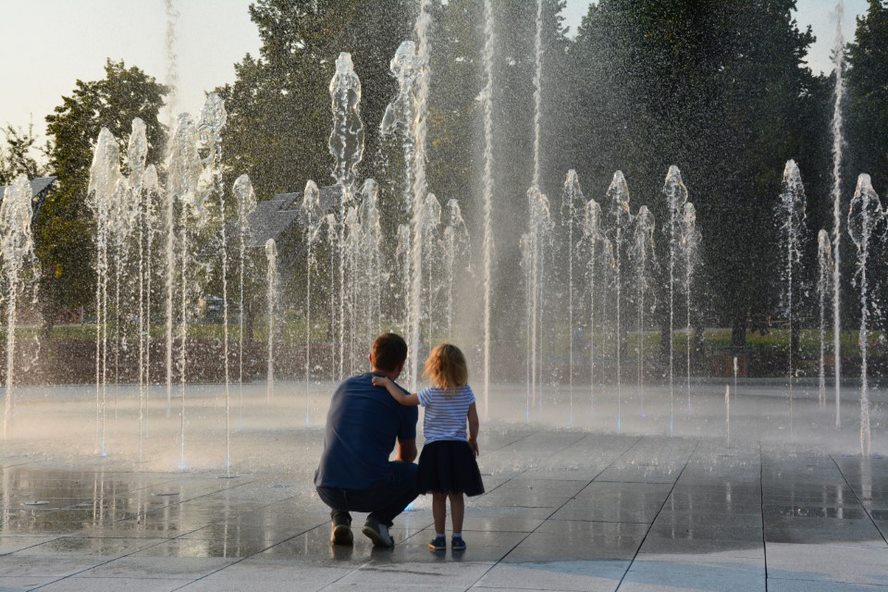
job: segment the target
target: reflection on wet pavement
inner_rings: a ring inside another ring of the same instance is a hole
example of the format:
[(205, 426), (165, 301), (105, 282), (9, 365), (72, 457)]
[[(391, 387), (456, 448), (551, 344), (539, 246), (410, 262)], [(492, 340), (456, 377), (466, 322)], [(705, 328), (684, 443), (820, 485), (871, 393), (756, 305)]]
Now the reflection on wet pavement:
[(303, 449), (284, 474), (262, 471), (225, 480), (210, 472), (174, 473), (143, 471), (98, 459), (69, 470), (51, 460), (0, 459), (0, 590), (187, 590), (492, 590), (766, 590), (871, 590), (888, 589), (888, 459), (830, 455), (775, 448), (728, 447), (709, 440), (509, 429), (492, 433), (482, 444), (481, 464), (488, 487), (487, 494), (469, 501), (464, 531), (469, 547), (464, 553), (431, 554), (425, 546), (433, 533), (429, 499), (419, 498), (414, 509), (398, 518), (392, 532), (398, 542), (394, 550), (376, 550), (360, 532), (360, 516), (356, 516), (354, 547), (330, 547), (328, 513), (311, 488), (311, 476), (321, 443)]

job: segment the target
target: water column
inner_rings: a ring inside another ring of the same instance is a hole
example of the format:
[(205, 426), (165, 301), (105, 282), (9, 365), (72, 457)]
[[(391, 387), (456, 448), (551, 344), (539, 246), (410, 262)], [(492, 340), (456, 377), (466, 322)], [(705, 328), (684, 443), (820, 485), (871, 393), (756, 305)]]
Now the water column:
[(174, 5), (174, 0), (164, 0), (166, 24), (165, 31), (165, 49), (167, 70), (166, 75), (166, 84), (168, 91), (166, 98), (167, 120), (168, 129), (173, 129), (176, 123), (175, 110), (177, 105), (178, 77), (178, 70), (176, 50), (176, 44), (177, 36), (176, 31), (179, 14)]
[(601, 222), (602, 214), (599, 204), (593, 199), (589, 199), (584, 208), (582, 231), (583, 233), (582, 246), (589, 252), (586, 261), (586, 274), (588, 282), (590, 302), (589, 336), (590, 376), (590, 407), (594, 407), (595, 389), (595, 366), (596, 358), (595, 335), (596, 282), (598, 255), (598, 247), (603, 238), (601, 230)]
[(571, 168), (566, 176), (562, 192), (561, 217), (562, 229), (567, 238), (568, 260), (568, 324), (569, 346), (569, 368), (568, 375), (570, 412), (569, 413), (569, 425), (573, 425), (574, 415), (574, 332), (575, 328), (574, 311), (575, 307), (574, 300), (575, 287), (573, 250), (575, 245), (575, 231), (580, 223), (579, 216), (585, 201), (576, 171)]
[(119, 192), (122, 185), (117, 141), (107, 128), (102, 128), (98, 137), (90, 169), (90, 177), (88, 187), (88, 205), (93, 214), (96, 226), (96, 387), (97, 453), (102, 456), (107, 456), (105, 441), (105, 428), (107, 393), (107, 339), (109, 263), (109, 241), (113, 238), (112, 225), (112, 208), (115, 200), (120, 198)]
[[(128, 240), (135, 226), (138, 209), (129, 183), (120, 172), (119, 151), (116, 138), (104, 127), (98, 137), (96, 150), (101, 152), (99, 163), (94, 160), (90, 172), (90, 180), (97, 183), (91, 205), (101, 237), (97, 242), (97, 274), (101, 289), (101, 297), (97, 299), (97, 315), (102, 315), (97, 330), (101, 335), (100, 340), (97, 333), (97, 343), (101, 343), (101, 371), (97, 370), (97, 384), (101, 383), (101, 403), (97, 394), (97, 414), (100, 418), (99, 425), (100, 453), (105, 454), (104, 440), (105, 408), (107, 400), (108, 348), (108, 284), (111, 280), (113, 268), (114, 301), (113, 312), (113, 353), (114, 383), (118, 383), (120, 350), (124, 344), (121, 340), (121, 278), (127, 265), (129, 245)], [(117, 389), (113, 389), (115, 416), (117, 407)]]
[[(30, 183), (25, 175), (19, 175), (5, 191), (0, 202), (0, 254), (2, 258), (6, 287), (5, 297), (7, 310), (6, 335), (6, 376), (4, 402), (3, 439), (8, 439), (14, 409), (14, 383), (17, 311), (20, 296), (28, 290), (31, 285), (36, 285), (36, 260), (31, 229), (32, 209), (32, 193)], [(31, 277), (27, 280), (24, 274), (25, 270), (31, 270)]]
[(826, 366), (825, 362), (826, 344), (826, 304), (833, 286), (830, 282), (830, 276), (833, 269), (832, 248), (828, 232), (822, 228), (818, 234), (818, 244), (817, 248), (818, 258), (818, 276), (816, 290), (818, 298), (819, 324), (819, 392), (818, 400), (821, 407), (826, 405)]
[(730, 386), (726, 385), (724, 398), (725, 406), (725, 422), (727, 444), (729, 448), (731, 445), (731, 395)]
[(525, 423), (529, 423), (532, 392), (535, 393), (534, 378), (536, 357), (532, 339), (533, 334), (532, 328), (535, 324), (535, 314), (532, 306), (534, 291), (531, 270), (533, 263), (533, 252), (531, 244), (531, 232), (522, 235), (519, 242), (519, 249), (521, 256), (521, 269), (523, 274), (525, 319)]
[(147, 166), (143, 177), (144, 195), (145, 204), (142, 212), (143, 220), (140, 228), (144, 233), (145, 244), (144, 259), (144, 297), (145, 323), (144, 346), (144, 382), (146, 386), (145, 407), (145, 428), (146, 434), (148, 429), (148, 413), (149, 403), (147, 387), (151, 385), (151, 325), (154, 242), (158, 229), (159, 221), (156, 203), (163, 192), (155, 165)]
[[(172, 359), (173, 338), (172, 325), (176, 323), (179, 346), (177, 365), (179, 376), (180, 410), (180, 469), (185, 470), (186, 389), (187, 383), (187, 349), (188, 323), (191, 310), (191, 303), (199, 297), (200, 290), (199, 279), (196, 273), (196, 252), (190, 241), (199, 237), (208, 217), (205, 212), (206, 200), (210, 188), (205, 183), (197, 184), (203, 168), (198, 150), (199, 138), (197, 128), (188, 114), (180, 114), (176, 129), (170, 141), (167, 162), (167, 177), (166, 200), (168, 225), (167, 263), (171, 266), (166, 270), (167, 284), (167, 346), (168, 362)], [(179, 319), (173, 317), (175, 287), (178, 282), (179, 292)], [(171, 388), (172, 369), (168, 367), (168, 394)], [(172, 214), (177, 208), (179, 215), (178, 224), (172, 218)]]
[(491, 0), (484, 0), (484, 33), (485, 41), (482, 57), (484, 67), (485, 85), (480, 97), (484, 122), (483, 188), (482, 194), (483, 210), (483, 240), (482, 244), (483, 286), (483, 347), (482, 358), (484, 413), (485, 419), (489, 418), (490, 403), (489, 399), (490, 387), (491, 311), (492, 289), (493, 239), (492, 219), (494, 182), (493, 175), (493, 66), (495, 39), (494, 23)]
[(439, 229), (442, 211), (440, 203), (434, 193), (427, 192), (422, 215), (422, 239), (421, 248), (422, 270), (421, 275), (425, 280), (424, 293), (425, 291), (424, 306), (420, 306), (420, 323), (424, 316), (427, 323), (425, 334), (426, 342), (431, 341), (436, 336), (436, 311), (435, 300), (440, 288), (440, 275), (436, 273), (440, 266), (439, 256), (440, 252)]
[[(137, 204), (136, 210), (138, 233), (138, 341), (139, 437), (139, 461), (143, 461), (144, 412), (146, 393), (146, 325), (147, 317), (145, 309), (145, 261), (144, 244), (146, 225), (146, 209), (145, 199), (150, 199), (149, 191), (145, 187), (147, 148), (146, 126), (141, 119), (137, 118), (133, 120), (128, 146), (127, 161), (130, 172), (129, 176), (130, 190)], [(156, 184), (156, 172), (149, 181), (149, 184)]]
[[(164, 271), (165, 297), (165, 378), (167, 401), (166, 414), (168, 418), (171, 412), (173, 380), (173, 331), (174, 321), (173, 314), (175, 253), (175, 240), (174, 203), (172, 193), (165, 192), (162, 200), (164, 228), (166, 233)], [(165, 31), (166, 83), (169, 91), (166, 97), (167, 129), (174, 133), (178, 123), (176, 116), (178, 81), (178, 68), (176, 50), (176, 29), (179, 14), (174, 5), (174, 0), (164, 0), (166, 26)], [(167, 152), (172, 138), (167, 139)], [(149, 237), (154, 232), (151, 226)]]
[(411, 276), (410, 271), (411, 235), (409, 224), (399, 224), (397, 229), (396, 244), (396, 257), (398, 271), (397, 276), (396, 285), (408, 287), (407, 292), (403, 293), (405, 298), (405, 305), (409, 294), (410, 280)]
[(270, 403), (274, 393), (274, 355), (275, 325), (279, 288), (277, 261), (277, 251), (275, 239), (268, 239), (264, 247), (267, 263), (266, 279), (267, 289), (266, 305), (267, 309), (267, 385), (266, 400)]
[(841, 423), (840, 397), (841, 391), (841, 347), (840, 343), (841, 331), (840, 299), (841, 277), (840, 253), (841, 233), (841, 171), (844, 145), (842, 108), (844, 96), (844, 41), (842, 29), (844, 9), (842, 0), (836, 5), (836, 35), (834, 48), (835, 70), (834, 105), (831, 129), (833, 141), (832, 147), (833, 167), (832, 171), (833, 229), (832, 236), (833, 258), (833, 335), (835, 410), (835, 424), (838, 429)]
[(329, 86), (333, 119), (333, 126), (328, 144), (330, 152), (334, 159), (333, 176), (340, 191), (340, 198), (338, 216), (338, 269), (339, 291), (337, 296), (338, 310), (335, 317), (331, 319), (333, 327), (338, 328), (338, 359), (336, 363), (336, 377), (342, 378), (345, 371), (345, 337), (346, 325), (345, 312), (347, 297), (346, 254), (344, 247), (346, 229), (345, 222), (347, 212), (353, 198), (357, 174), (357, 167), (362, 159), (364, 147), (364, 129), (360, 115), (361, 83), (355, 71), (350, 53), (341, 52), (336, 60), (336, 70)]
[(539, 345), (539, 333), (542, 323), (542, 299), (544, 246), (551, 224), (548, 199), (540, 188), (541, 109), (542, 97), (541, 85), (542, 69), (542, 0), (537, 0), (535, 21), (533, 95), (534, 108), (533, 115), (533, 173), (530, 187), (527, 192), (529, 221), (530, 225), (523, 251), (526, 262), (526, 286), (531, 292), (527, 300), (528, 336), (528, 363), (529, 367), (528, 386), (532, 400), (542, 402), (542, 396), (539, 377), (542, 367), (542, 349)]
[(315, 182), (309, 180), (306, 184), (303, 194), (302, 209), (305, 229), (304, 238), (306, 253), (306, 267), (305, 326), (305, 380), (304, 384), (305, 412), (305, 427), (310, 424), (310, 391), (311, 367), (312, 311), (312, 278), (316, 260), (315, 246), (319, 238), (324, 215), (320, 207), (320, 192)]
[(686, 392), (689, 412), (691, 408), (691, 388), (690, 383), (692, 338), (691, 311), (693, 299), (692, 289), (693, 285), (693, 280), (699, 264), (699, 247), (701, 236), (696, 227), (696, 209), (692, 202), (686, 202), (683, 206), (680, 244), (682, 253), (682, 261), (684, 269), (684, 287), (686, 311)]
[[(326, 230), (326, 241), (328, 245), (328, 261), (329, 295), (328, 299), (330, 308), (329, 323), (330, 340), (336, 340), (336, 328), (335, 321), (337, 313), (336, 268), (338, 262), (339, 234), (339, 222), (335, 213), (329, 213), (324, 218), (324, 226)], [(330, 368), (331, 376), (336, 377), (336, 370), (338, 357), (335, 344), (331, 343), (330, 352)]]
[(541, 302), (545, 280), (545, 255), (551, 239), (552, 227), (548, 198), (533, 185), (527, 192), (529, 219), (529, 230), (521, 239), (522, 266), (525, 276), (526, 319), (527, 389), (529, 399), (534, 403), (542, 404), (540, 372), (541, 367), (539, 337), (542, 326)]
[(636, 214), (630, 253), (634, 264), (634, 282), (636, 287), (637, 323), (638, 386), (641, 416), (645, 416), (644, 403), (644, 334), (646, 315), (646, 295), (651, 286), (655, 264), (655, 245), (654, 241), (655, 223), (653, 215), (646, 206), (641, 206)]
[(535, 67), (533, 81), (534, 92), (533, 96), (534, 104), (534, 110), (533, 127), (534, 131), (533, 144), (533, 171), (532, 186), (539, 188), (540, 182), (540, 155), (541, 133), (541, 109), (542, 97), (541, 86), (542, 64), (542, 37), (543, 19), (542, 15), (543, 0), (536, 0), (535, 34), (534, 43), (534, 61)]
[(776, 215), (780, 240), (780, 248), (783, 265), (781, 272), (782, 278), (782, 303), (783, 312), (787, 319), (789, 331), (788, 370), (790, 421), (792, 423), (793, 401), (793, 392), (794, 352), (795, 310), (798, 304), (794, 298), (799, 288), (800, 269), (802, 252), (802, 240), (805, 230), (806, 211), (805, 206), (806, 198), (798, 167), (792, 159), (785, 164), (782, 188), (776, 208)]
[(733, 356), (732, 359), (733, 379), (734, 391), (734, 396), (736, 397), (738, 390), (739, 361), (738, 356)]
[(443, 258), (445, 301), (445, 332), (448, 339), (453, 339), (454, 309), (454, 288), (460, 281), (458, 271), (466, 270), (464, 263), (469, 261), (470, 251), (470, 237), (457, 200), (452, 199), (447, 202), (447, 222), (443, 234)]
[[(411, 220), (413, 216), (414, 156), (415, 125), (416, 121), (414, 115), (418, 64), (415, 44), (411, 41), (404, 41), (400, 45), (390, 63), (390, 71), (398, 84), (398, 93), (387, 107), (381, 125), (380, 132), (384, 137), (400, 132), (404, 161), (402, 206), (407, 219)], [(405, 313), (409, 317), (409, 302), (412, 273), (410, 267), (411, 237), (409, 224), (401, 224), (398, 228), (397, 255), (396, 259), (398, 272), (395, 285), (403, 287), (401, 292)], [(410, 321), (405, 318), (405, 326)]]
[(858, 178), (856, 189), (850, 205), (848, 216), (848, 231), (852, 241), (857, 248), (857, 262), (854, 282), (859, 291), (860, 312), (859, 345), (861, 356), (860, 419), (860, 448), (862, 456), (869, 456), (871, 447), (870, 411), (868, 381), (868, 324), (871, 313), (879, 310), (868, 285), (867, 270), (868, 258), (874, 231), (884, 216), (879, 197), (873, 189), (869, 175), (861, 174)]
[(681, 231), (683, 207), (688, 197), (688, 191), (682, 180), (680, 170), (675, 165), (669, 167), (662, 192), (665, 196), (669, 220), (664, 229), (668, 239), (668, 289), (669, 311), (668, 340), (669, 362), (668, 371), (670, 399), (670, 433), (674, 432), (674, 342), (673, 337), (675, 313), (676, 272), (679, 255), (679, 243)]
[[(175, 217), (176, 197), (168, 179), (168, 186), (163, 196), (164, 229), (166, 233), (164, 270), (165, 292), (165, 377), (167, 401), (166, 413), (168, 418), (171, 414), (173, 374), (173, 330), (175, 322), (174, 315), (174, 302), (176, 246), (176, 228)], [(169, 166), (173, 148), (179, 148), (174, 146), (175, 136), (180, 133), (180, 126), (184, 125), (181, 116), (177, 122), (173, 137), (169, 139), (168, 146), (167, 165)]]
[(246, 253), (247, 245), (252, 234), (250, 223), (250, 218), (256, 207), (256, 197), (250, 180), (247, 175), (241, 175), (235, 180), (232, 189), (237, 204), (238, 252), (239, 256), (238, 263), (239, 296), (238, 313), (238, 381), (239, 402), (242, 412), (243, 406), (244, 347), (245, 331), (244, 333), (245, 289), (246, 267), (248, 262)]
[[(114, 386), (113, 393), (114, 417), (116, 421), (118, 408), (118, 396), (120, 377), (120, 353), (128, 349), (127, 338), (127, 331), (122, 327), (129, 317), (121, 308), (121, 291), (129, 289), (128, 275), (130, 243), (138, 221), (139, 206), (141, 199), (140, 195), (134, 191), (133, 180), (121, 176), (118, 180), (116, 195), (110, 206), (109, 231), (109, 239), (113, 247), (114, 281)], [(134, 153), (131, 160), (142, 159), (141, 163), (133, 163), (140, 178), (144, 171), (144, 157)], [(145, 136), (144, 124), (139, 119), (131, 122), (137, 136)], [(137, 152), (142, 148), (133, 147)], [(141, 178), (137, 181), (141, 187)], [(137, 144), (142, 141), (137, 137)], [(147, 147), (143, 151), (147, 153)]]
[(423, 219), (427, 190), (426, 168), (427, 152), (427, 120), (430, 95), (430, 33), (432, 21), (432, 0), (420, 0), (420, 9), (414, 29), (417, 40), (416, 63), (416, 86), (413, 113), (414, 117), (413, 134), (413, 198), (411, 228), (412, 232), (410, 262), (412, 274), (408, 305), (409, 349), (409, 375), (411, 382), (411, 390), (415, 391), (418, 378), (418, 366), (420, 358), (422, 274), (422, 249), (424, 241), (423, 234), (425, 223)]
[(348, 373), (353, 374), (355, 370), (355, 356), (357, 344), (357, 333), (359, 318), (357, 311), (357, 301), (359, 297), (359, 292), (363, 292), (367, 287), (365, 278), (361, 274), (362, 269), (360, 263), (364, 251), (363, 236), (363, 230), (357, 206), (350, 206), (347, 211), (344, 223), (341, 228), (341, 249), (344, 254), (344, 259), (346, 272), (345, 276), (349, 279), (343, 292), (343, 297), (346, 303), (347, 317), (350, 321), (348, 328)]
[(228, 253), (226, 204), (222, 168), (222, 133), (228, 117), (223, 102), (217, 93), (210, 93), (207, 97), (201, 113), (198, 129), (201, 147), (203, 170), (200, 177), (200, 189), (207, 192), (205, 199), (209, 203), (209, 199), (215, 195), (218, 232), (217, 236), (220, 254), (222, 293), (223, 358), (226, 442), (225, 463), (226, 477), (232, 477), (230, 447), (231, 425), (229, 330), (228, 283)]
[(622, 339), (623, 335), (622, 326), (622, 264), (625, 235), (631, 223), (629, 188), (621, 171), (616, 171), (607, 192), (606, 198), (609, 204), (609, 210), (611, 226), (610, 231), (615, 264), (613, 268), (615, 292), (616, 325), (616, 379), (618, 404), (617, 423), (617, 432), (621, 433), (622, 375)]
[[(362, 257), (361, 270), (364, 277), (363, 284), (358, 293), (368, 295), (361, 298), (363, 305), (360, 315), (365, 321), (361, 339), (363, 343), (371, 343), (379, 330), (381, 318), (383, 280), (382, 249), (383, 238), (379, 208), (379, 190), (377, 182), (371, 178), (364, 180), (361, 190), (362, 201), (360, 210), (361, 228), (363, 243), (360, 253)], [(358, 349), (363, 349), (359, 344)]]

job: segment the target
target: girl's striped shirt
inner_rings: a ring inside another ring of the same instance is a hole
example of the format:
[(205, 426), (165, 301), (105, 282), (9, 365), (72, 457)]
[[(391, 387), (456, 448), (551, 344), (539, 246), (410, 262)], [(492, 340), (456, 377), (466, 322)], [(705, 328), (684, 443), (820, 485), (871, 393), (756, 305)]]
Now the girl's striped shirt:
[(425, 388), (418, 393), (419, 402), (425, 409), (423, 426), (426, 443), (445, 440), (458, 440), (467, 441), (467, 415), (469, 408), (475, 401), (475, 396), (471, 388), (467, 384), (453, 389), (442, 389), (435, 387)]

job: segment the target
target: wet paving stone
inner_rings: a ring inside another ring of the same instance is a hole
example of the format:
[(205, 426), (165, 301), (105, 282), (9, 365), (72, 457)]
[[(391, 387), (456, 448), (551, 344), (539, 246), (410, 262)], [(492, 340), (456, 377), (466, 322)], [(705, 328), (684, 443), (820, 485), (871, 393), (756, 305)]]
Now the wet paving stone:
[(637, 437), (521, 428), (493, 429), (481, 444), (486, 494), (468, 500), (464, 529), (467, 551), (431, 553), (426, 545), (434, 535), (430, 496), (417, 498), (412, 510), (395, 519), (395, 549), (376, 549), (360, 531), (364, 515), (354, 516), (352, 547), (331, 547), (328, 511), (312, 488), (312, 473), (321, 449), (320, 432), (298, 435), (300, 454), (289, 459), (288, 471), (255, 470), (232, 479), (219, 479), (219, 471), (168, 472), (140, 471), (116, 458), (113, 471), (99, 466), (67, 468), (18, 456), (0, 460), (0, 590), (240, 591), (245, 590), (495, 590), (606, 591), (743, 590), (831, 590), (888, 590), (888, 463), (879, 456), (864, 464), (859, 458), (755, 446), (730, 448), (710, 441), (656, 436)]

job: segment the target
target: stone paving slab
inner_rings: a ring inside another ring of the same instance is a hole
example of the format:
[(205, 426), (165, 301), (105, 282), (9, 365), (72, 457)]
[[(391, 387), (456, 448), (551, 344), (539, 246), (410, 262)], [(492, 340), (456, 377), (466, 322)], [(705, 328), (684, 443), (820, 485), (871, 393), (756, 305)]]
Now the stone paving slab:
[(876, 586), (833, 581), (829, 580), (785, 580), (777, 578), (769, 578), (768, 588), (769, 592), (886, 592), (888, 587), (884, 586)]
[(178, 589), (190, 583), (190, 579), (181, 580), (162, 578), (131, 578), (109, 577), (94, 577), (74, 576), (47, 584), (38, 590), (49, 592), (79, 592), (87, 590), (91, 592), (170, 592)]
[(286, 590), (587, 591), (654, 592), (695, 591), (879, 591), (888, 592), (888, 544), (883, 536), (888, 522), (888, 461), (761, 447), (726, 447), (723, 442), (661, 436), (625, 436), (566, 431), (536, 431), (523, 428), (491, 430), (481, 441), (481, 465), (488, 493), (468, 501), (464, 531), (469, 547), (464, 553), (430, 553), (425, 544), (434, 536), (429, 498), (418, 498), (413, 509), (398, 518), (392, 532), (398, 542), (394, 550), (375, 549), (359, 532), (363, 515), (355, 515), (355, 546), (335, 549), (329, 545), (329, 514), (310, 484), (321, 443), (299, 433), (301, 453), (285, 474), (261, 471), (220, 480), (220, 472), (179, 473), (140, 471), (117, 459), (69, 469), (48, 459), (32, 460), (20, 455), (0, 461), (0, 590), (263, 591)]

